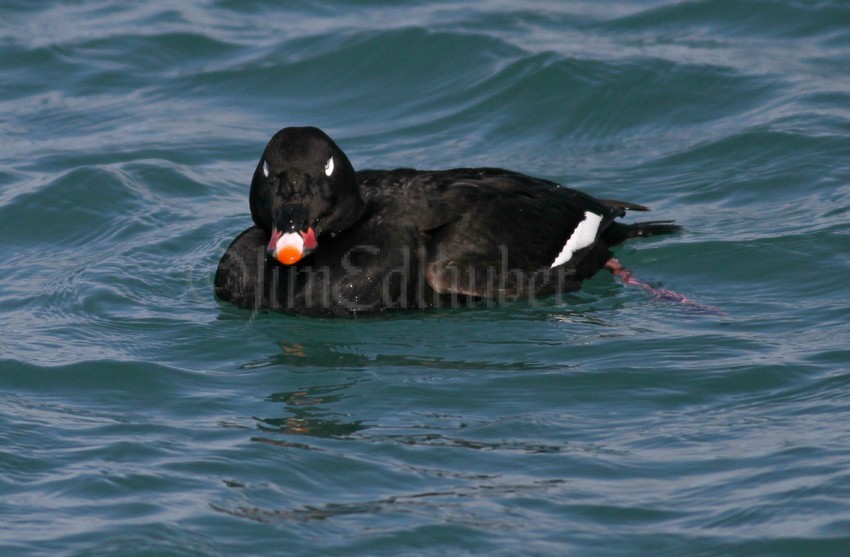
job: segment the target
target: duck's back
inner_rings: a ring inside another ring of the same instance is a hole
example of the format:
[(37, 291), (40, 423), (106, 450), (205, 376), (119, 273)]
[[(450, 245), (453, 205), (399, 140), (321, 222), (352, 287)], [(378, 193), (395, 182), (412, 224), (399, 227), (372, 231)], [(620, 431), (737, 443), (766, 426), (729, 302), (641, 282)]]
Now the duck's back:
[[(427, 278), (437, 291), (462, 293), (479, 296), (491, 295), (494, 287), (486, 276), (495, 277), (502, 283), (502, 290), (519, 293), (523, 291), (501, 276), (524, 276), (528, 280), (529, 273), (544, 272), (553, 267), (564, 266), (559, 289), (568, 290), (577, 288), (580, 281), (596, 272), (609, 256), (607, 242), (599, 243), (598, 256), (592, 254), (598, 238), (629, 205), (600, 201), (584, 193), (561, 186), (553, 182), (498, 168), (460, 168), (440, 171), (419, 171), (408, 169), (385, 171), (366, 170), (358, 173), (362, 196), (374, 210), (375, 218), (385, 222), (409, 222), (417, 228), (428, 251)], [(583, 244), (574, 242), (574, 252), (585, 250), (571, 261), (556, 262), (580, 226), (585, 226)], [(552, 290), (541, 283), (537, 287)]]

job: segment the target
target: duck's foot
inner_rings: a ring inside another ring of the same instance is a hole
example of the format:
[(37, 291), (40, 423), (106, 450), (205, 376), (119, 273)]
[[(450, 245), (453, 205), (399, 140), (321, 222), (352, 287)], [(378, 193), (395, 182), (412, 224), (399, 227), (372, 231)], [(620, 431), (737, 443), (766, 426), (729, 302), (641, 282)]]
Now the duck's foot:
[(717, 308), (699, 303), (694, 300), (689, 298), (682, 294), (668, 289), (657, 288), (646, 282), (634, 277), (631, 271), (623, 266), (616, 258), (611, 258), (605, 263), (605, 268), (614, 275), (620, 278), (624, 285), (638, 286), (657, 301), (681, 303), (693, 309), (723, 316), (727, 315), (723, 311)]

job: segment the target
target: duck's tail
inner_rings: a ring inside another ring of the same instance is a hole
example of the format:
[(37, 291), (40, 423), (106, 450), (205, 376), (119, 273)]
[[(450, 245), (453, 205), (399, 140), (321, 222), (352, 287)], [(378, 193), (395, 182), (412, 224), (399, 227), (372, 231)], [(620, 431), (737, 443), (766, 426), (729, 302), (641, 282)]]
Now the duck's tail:
[(628, 224), (616, 221), (610, 224), (603, 234), (609, 246), (616, 246), (629, 239), (646, 237), (672, 233), (682, 230), (680, 226), (673, 224), (673, 221), (651, 221)]
[(625, 238), (645, 237), (672, 233), (680, 231), (682, 227), (672, 223), (675, 221), (649, 221), (630, 224), (625, 224)]
[[(610, 234), (611, 245), (616, 245), (627, 239), (673, 233), (681, 230), (680, 226), (674, 224), (672, 220), (664, 221), (651, 221), (628, 224), (616, 222), (609, 228)], [(633, 203), (610, 199), (600, 199), (599, 202), (608, 207), (618, 212), (620, 217), (625, 216), (626, 211), (649, 211), (649, 207)]]

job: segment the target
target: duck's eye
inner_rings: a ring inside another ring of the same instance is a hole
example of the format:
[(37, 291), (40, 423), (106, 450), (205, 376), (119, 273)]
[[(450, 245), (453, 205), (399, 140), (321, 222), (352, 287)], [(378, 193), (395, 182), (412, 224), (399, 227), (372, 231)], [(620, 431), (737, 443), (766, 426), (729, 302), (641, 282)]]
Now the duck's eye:
[(334, 170), (334, 161), (332, 156), (326, 163), (325, 168), (325, 172), (326, 176), (330, 177), (332, 174)]
[(267, 161), (264, 160), (262, 170), (263, 168), (263, 173), (265, 177), (269, 177), (270, 172), (269, 171), (269, 167)]

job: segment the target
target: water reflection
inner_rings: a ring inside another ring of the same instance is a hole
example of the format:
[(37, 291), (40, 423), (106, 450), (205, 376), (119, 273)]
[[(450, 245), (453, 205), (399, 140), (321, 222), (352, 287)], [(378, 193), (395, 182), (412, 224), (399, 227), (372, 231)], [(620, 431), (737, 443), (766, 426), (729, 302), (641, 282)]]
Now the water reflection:
[(485, 479), (481, 482), (444, 490), (432, 490), (392, 495), (382, 498), (348, 502), (332, 502), (289, 508), (272, 509), (253, 506), (239, 506), (228, 508), (213, 504), (213, 510), (237, 517), (264, 523), (299, 521), (327, 520), (345, 516), (361, 518), (368, 521), (382, 515), (404, 515), (432, 522), (436, 520), (444, 524), (478, 527), (496, 527), (504, 529), (516, 529), (518, 524), (504, 515), (478, 503), (492, 498), (531, 497), (563, 489), (566, 482), (560, 479), (544, 479), (538, 480), (494, 477)]
[[(294, 391), (281, 392), (270, 395), (267, 400), (271, 402), (283, 404), (286, 415), (279, 417), (257, 418), (257, 427), (264, 432), (292, 435), (306, 435), (323, 438), (335, 438), (346, 437), (367, 427), (359, 420), (347, 421), (341, 417), (344, 415), (327, 410), (328, 406), (340, 401), (343, 397), (342, 393), (357, 383), (353, 381), (339, 385), (310, 387)], [(269, 442), (269, 439), (257, 438), (253, 440)]]

